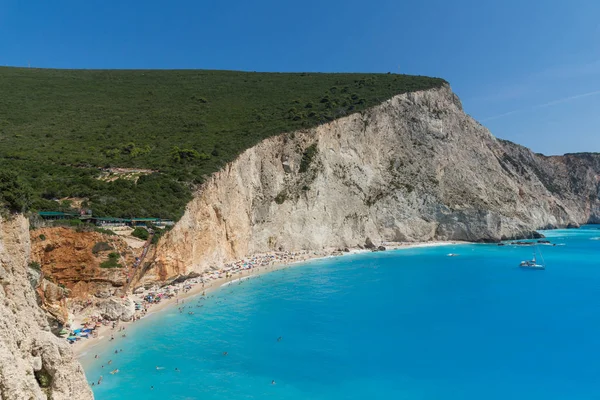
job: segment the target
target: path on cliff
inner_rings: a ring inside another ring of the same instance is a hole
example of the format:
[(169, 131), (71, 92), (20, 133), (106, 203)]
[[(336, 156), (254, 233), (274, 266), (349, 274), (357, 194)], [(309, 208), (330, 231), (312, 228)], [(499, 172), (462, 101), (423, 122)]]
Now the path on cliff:
[(139, 258), (133, 265), (134, 270), (130, 277), (128, 274), (128, 279), (125, 286), (123, 290), (123, 294), (126, 294), (130, 289), (134, 282), (137, 282), (143, 275), (143, 269), (144, 261), (147, 255), (149, 250), (152, 243), (153, 238), (155, 234), (151, 229), (150, 234), (143, 247), (142, 252)]

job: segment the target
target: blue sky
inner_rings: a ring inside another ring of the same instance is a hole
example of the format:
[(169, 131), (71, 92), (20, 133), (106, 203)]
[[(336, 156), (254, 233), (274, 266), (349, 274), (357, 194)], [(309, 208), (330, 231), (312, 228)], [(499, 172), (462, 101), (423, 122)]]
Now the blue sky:
[(218, 1), (111, 1), (41, 1), (1, 0), (0, 5), (0, 65), (65, 68), (191, 68), (260, 71), (395, 72), (445, 77), (461, 98), (466, 111), (487, 126), (496, 136), (518, 142), (546, 154), (600, 150), (600, 2), (596, 0), (547, 1), (509, 0), (494, 2), (458, 0), (401, 1), (393, 0)]

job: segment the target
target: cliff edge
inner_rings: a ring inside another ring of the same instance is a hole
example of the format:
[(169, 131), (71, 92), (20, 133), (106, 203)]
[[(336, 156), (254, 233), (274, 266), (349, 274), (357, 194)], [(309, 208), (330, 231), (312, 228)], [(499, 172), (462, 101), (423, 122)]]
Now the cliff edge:
[(21, 216), (16, 216), (9, 219), (0, 218), (0, 326), (0, 400), (18, 400), (45, 399), (62, 400), (73, 399), (82, 400), (93, 399), (92, 393), (86, 381), (84, 373), (68, 344), (51, 333), (46, 316), (38, 305), (33, 287), (39, 278), (35, 271), (29, 269), (30, 241), (27, 220)]
[(399, 95), (371, 109), (344, 117), (318, 127), (272, 137), (245, 151), (233, 162), (211, 177), (188, 205), (184, 216), (159, 244), (156, 261), (145, 279), (162, 281), (202, 271), (226, 261), (242, 258), (251, 254), (279, 249), (292, 250), (355, 246), (369, 238), (373, 241), (408, 241), (451, 240), (492, 242), (525, 235), (533, 229), (564, 226), (598, 221), (600, 217), (598, 191), (600, 156), (592, 154), (545, 157), (520, 146), (497, 139), (484, 127), (465, 113), (458, 98), (445, 84), (442, 88)]

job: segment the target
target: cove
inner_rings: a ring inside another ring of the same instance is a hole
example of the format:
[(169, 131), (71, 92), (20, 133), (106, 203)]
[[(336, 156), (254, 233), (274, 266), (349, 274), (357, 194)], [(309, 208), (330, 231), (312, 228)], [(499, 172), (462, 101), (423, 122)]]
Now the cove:
[[(102, 385), (93, 387), (97, 399), (381, 399), (566, 399), (594, 399), (599, 397), (600, 356), (600, 259), (600, 232), (594, 225), (575, 230), (544, 231), (554, 246), (540, 246), (548, 268), (544, 271), (519, 270), (518, 262), (532, 257), (530, 246), (455, 245), (353, 255), (316, 261), (278, 271), (220, 288), (205, 299), (199, 296), (185, 300), (193, 315), (180, 314), (174, 305), (128, 327), (127, 338), (93, 348), (81, 359), (90, 383), (103, 375)], [(118, 367), (119, 374), (108, 373)]]

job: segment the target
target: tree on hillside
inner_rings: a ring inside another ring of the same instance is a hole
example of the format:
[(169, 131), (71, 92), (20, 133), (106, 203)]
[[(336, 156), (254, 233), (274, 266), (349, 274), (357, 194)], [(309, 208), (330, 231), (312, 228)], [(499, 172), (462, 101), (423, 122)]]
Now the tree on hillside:
[(31, 188), (22, 182), (17, 174), (11, 171), (4, 170), (0, 170), (0, 206), (8, 208), (11, 212), (25, 212), (31, 204), (31, 197), (32, 193)]

